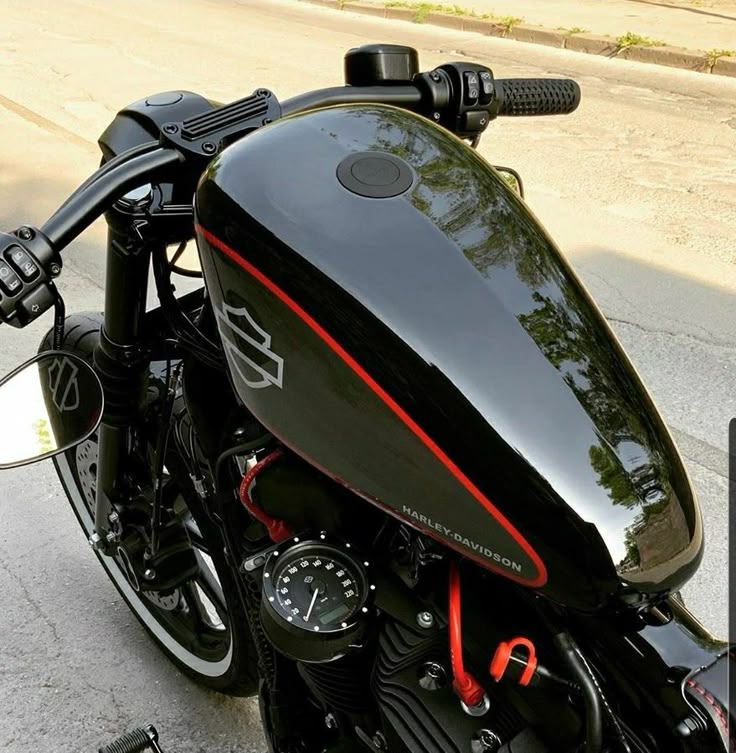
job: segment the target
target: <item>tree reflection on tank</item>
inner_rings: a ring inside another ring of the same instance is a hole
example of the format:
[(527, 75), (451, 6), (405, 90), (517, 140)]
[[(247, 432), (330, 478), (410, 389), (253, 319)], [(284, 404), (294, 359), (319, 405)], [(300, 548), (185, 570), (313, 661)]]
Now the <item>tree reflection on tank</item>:
[[(432, 142), (424, 131), (422, 149), (417, 151), (417, 134), (392, 125), (387, 114), (377, 142), (384, 150), (408, 160), (422, 178), (409, 198), (417, 209), (432, 219), (458, 246), (517, 317), (519, 322), (565, 381), (590, 416), (599, 435), (599, 443), (591, 445), (588, 452), (591, 465), (612, 502), (627, 513), (620, 516), (623, 532), (622, 548), (615, 554), (618, 572), (628, 580), (658, 578), (657, 567), (665, 567), (690, 547), (696, 522), (691, 514), (689, 521), (672, 485), (670, 463), (662, 445), (662, 426), (653, 426), (647, 398), (632, 381), (623, 351), (612, 352), (610, 340), (602, 337), (600, 316), (573, 275), (550, 250), (550, 241), (530, 215), (518, 211), (522, 201), (505, 186), (500, 176), (487, 171), (467, 192), (456, 189), (466, 181), (467, 162), (482, 159), (457, 140), (451, 149), (446, 138), (438, 138), (432, 151)], [(510, 290), (503, 269), (513, 269), (520, 283)]]
[[(311, 462), (357, 492), (497, 572), (530, 585), (562, 604), (588, 611), (646, 601), (680, 587), (697, 567), (703, 549), (699, 511), (677, 452), (637, 376), (594, 303), (524, 203), (476, 152), (426, 119), (390, 107), (361, 105), (329, 108), (282, 120), (223, 151), (198, 189), (197, 210), (203, 227), (223, 228), (229, 259), (200, 236), (204, 268), (214, 305), (242, 306), (242, 301), (273, 337), (273, 347), (285, 360), (284, 391), (241, 387), (242, 398), (257, 417)], [(380, 151), (402, 159), (415, 172), (411, 188), (391, 198), (369, 198), (353, 193), (337, 180), (337, 167), (355, 153)]]

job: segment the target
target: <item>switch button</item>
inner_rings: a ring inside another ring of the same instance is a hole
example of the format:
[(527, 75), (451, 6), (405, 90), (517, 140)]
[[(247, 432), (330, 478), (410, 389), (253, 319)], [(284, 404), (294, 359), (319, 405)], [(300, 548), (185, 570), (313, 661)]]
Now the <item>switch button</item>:
[(489, 71), (481, 71), (479, 74), (481, 92), (480, 93), (480, 102), (485, 105), (491, 103), (494, 93), (494, 88), (493, 77)]
[(17, 295), (22, 287), (22, 282), (18, 276), (8, 264), (0, 260), (0, 289), (9, 296)]
[(17, 270), (25, 281), (31, 281), (38, 275), (39, 269), (37, 265), (26, 251), (18, 246), (13, 245), (5, 251), (5, 259), (11, 263), (13, 267)]
[(477, 73), (470, 71), (464, 71), (465, 97), (465, 105), (473, 105), (477, 104), (479, 93), (479, 81)]
[(22, 326), (32, 321), (54, 305), (55, 297), (51, 289), (45, 284), (41, 284), (25, 296), (17, 303), (16, 308), (17, 316)]

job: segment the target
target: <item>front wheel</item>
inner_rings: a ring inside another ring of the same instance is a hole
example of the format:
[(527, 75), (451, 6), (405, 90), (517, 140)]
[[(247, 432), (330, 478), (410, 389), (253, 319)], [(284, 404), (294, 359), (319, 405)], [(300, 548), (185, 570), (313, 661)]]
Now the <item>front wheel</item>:
[[(222, 537), (219, 530), (208, 518), (188, 478), (183, 460), (172, 447), (166, 457), (165, 494), (187, 531), (199, 566), (197, 575), (183, 585), (168, 592), (142, 592), (132, 585), (121, 557), (97, 556), (126, 603), (159, 646), (180, 669), (202, 685), (233, 695), (253, 695), (257, 688), (257, 667), (255, 651), (239, 596), (234, 574), (225, 561)], [(98, 448), (97, 433), (83, 443), (54, 459), (56, 469), (72, 508), (86, 536), (93, 535)], [(102, 319), (101, 314), (82, 314), (67, 318), (63, 349), (76, 353), (90, 360), (97, 341)], [(50, 348), (50, 339), (48, 335), (40, 349)]]

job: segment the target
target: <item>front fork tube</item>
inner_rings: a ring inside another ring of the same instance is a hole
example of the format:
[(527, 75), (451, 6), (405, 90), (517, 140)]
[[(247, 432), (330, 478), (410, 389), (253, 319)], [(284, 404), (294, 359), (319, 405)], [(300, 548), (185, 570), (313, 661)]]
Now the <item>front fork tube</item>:
[(94, 353), (95, 368), (102, 382), (105, 394), (105, 411), (99, 433), (95, 517), (95, 546), (105, 554), (114, 554), (116, 539), (114, 527), (111, 517), (117, 506), (123, 506), (132, 496), (127, 484), (133, 428), (137, 425), (145, 393), (149, 368), (149, 360), (143, 333), (149, 270), (152, 248), (142, 240), (140, 216), (119, 203), (107, 214), (108, 232), (104, 319), (99, 341)]
[(96, 480), (95, 528), (97, 545), (103, 553), (111, 555), (115, 553), (116, 536), (112, 528), (112, 514), (115, 508), (114, 501), (121, 502), (127, 497), (127, 489), (120, 483), (122, 475), (120, 471), (124, 467), (129, 450), (130, 430), (126, 427), (113, 426), (103, 422), (99, 428), (98, 441), (98, 470)]

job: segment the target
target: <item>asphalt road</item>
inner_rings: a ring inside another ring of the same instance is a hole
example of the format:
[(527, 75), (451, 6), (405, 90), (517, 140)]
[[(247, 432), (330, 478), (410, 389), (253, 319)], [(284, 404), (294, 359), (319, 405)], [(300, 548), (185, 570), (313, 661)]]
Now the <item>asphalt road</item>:
[[(508, 41), (340, 13), (293, 2), (247, 2), (192, 0), (131, 1), (124, 3), (31, 0), (3, 7), (0, 33), (0, 228), (41, 222), (94, 167), (99, 157), (94, 140), (122, 105), (157, 91), (183, 87), (226, 102), (265, 85), (282, 97), (341, 81), (342, 54), (349, 47), (370, 41), (403, 42), (418, 47), (424, 68), (464, 55), (488, 63), (502, 76), (570, 75), (578, 79), (585, 95), (578, 113), (567, 118), (496, 122), (485, 137), (481, 152), (494, 163), (514, 165), (525, 177), (530, 205), (556, 239), (609, 318), (657, 402), (684, 455), (703, 506), (708, 545), (702, 570), (684, 591), (691, 606), (714, 631), (725, 634), (727, 609), (727, 423), (735, 415), (736, 277), (736, 81), (620, 61), (610, 61)], [(163, 659), (119, 599), (90, 553), (48, 464), (1, 474), (0, 489), (0, 751), (67, 753), (92, 750), (124, 729), (149, 721), (159, 722), (169, 752), (262, 750), (255, 707), (251, 702), (227, 700), (194, 687)], [(67, 250), (61, 284), (69, 310), (98, 310), (102, 300), (104, 226), (99, 222)], [(21, 332), (4, 329), (0, 335), (0, 374), (32, 354), (48, 323), (46, 319)]]

